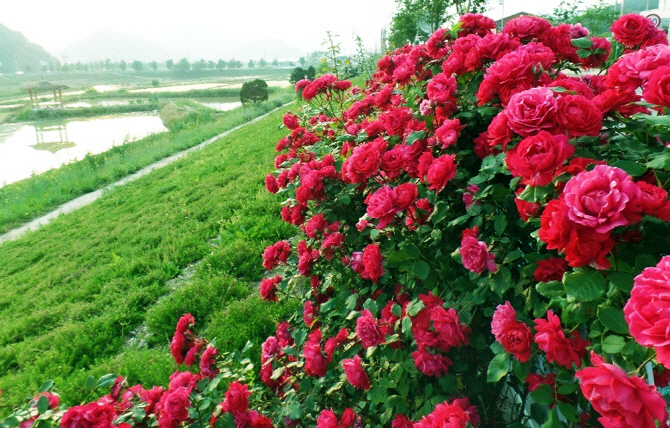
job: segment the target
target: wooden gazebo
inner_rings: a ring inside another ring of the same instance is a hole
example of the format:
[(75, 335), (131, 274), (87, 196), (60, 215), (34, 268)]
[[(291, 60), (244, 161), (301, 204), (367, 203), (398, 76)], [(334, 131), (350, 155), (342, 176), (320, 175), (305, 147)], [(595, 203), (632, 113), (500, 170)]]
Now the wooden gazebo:
[(54, 99), (53, 103), (48, 104), (63, 107), (62, 89), (66, 89), (69, 87), (65, 85), (59, 85), (46, 81), (42, 81), (31, 86), (27, 86), (22, 89), (29, 91), (31, 103), (31, 107), (36, 108), (40, 108), (38, 94), (41, 90), (41, 92), (49, 91), (53, 92)]

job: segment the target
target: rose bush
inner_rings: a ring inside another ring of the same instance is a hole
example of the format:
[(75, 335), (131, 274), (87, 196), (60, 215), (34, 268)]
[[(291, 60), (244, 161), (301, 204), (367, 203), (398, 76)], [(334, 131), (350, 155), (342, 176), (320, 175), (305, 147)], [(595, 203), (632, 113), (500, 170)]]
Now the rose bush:
[(541, 18), (526, 16), (509, 21), (498, 34), (491, 19), (468, 13), (451, 30), (440, 29), (423, 45), (402, 47), (382, 58), (372, 79), (359, 88), (330, 74), (295, 84), (303, 107), (282, 119), (288, 135), (278, 142), (274, 171), (265, 180), (267, 190), (284, 196), (281, 218), (297, 227), (295, 238), (268, 246), (261, 261), (268, 273), (259, 285), (261, 296), (270, 302), (289, 297), (303, 299), (303, 311), (277, 326), (277, 332), (263, 343), (259, 367), (253, 367), (243, 353), (223, 354), (196, 333), (194, 318), (187, 314), (178, 323), (170, 348), (176, 361), (193, 368), (173, 374), (167, 389), (120, 388), (117, 378), (101, 378), (100, 387), (116, 382), (118, 392), (81, 407), (51, 409), (45, 397), (11, 416), (25, 426), (82, 420), (103, 426), (216, 427), (377, 427), (409, 428), (501, 426), (664, 427), (669, 417), (659, 387), (667, 385), (670, 343), (669, 326), (670, 230), (670, 117), (668, 108), (670, 53), (666, 37), (643, 16), (624, 15), (612, 25), (613, 39), (590, 38), (584, 26), (552, 25)]

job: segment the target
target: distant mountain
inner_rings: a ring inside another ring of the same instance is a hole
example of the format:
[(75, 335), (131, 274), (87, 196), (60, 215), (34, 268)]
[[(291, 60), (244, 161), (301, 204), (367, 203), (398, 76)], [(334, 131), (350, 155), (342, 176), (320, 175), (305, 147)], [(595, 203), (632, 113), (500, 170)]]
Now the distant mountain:
[(20, 32), (12, 30), (0, 23), (0, 73), (13, 73), (17, 71), (35, 71), (39, 70), (43, 67), (54, 68), (58, 62), (57, 58), (52, 55), (40, 46), (27, 40)]
[(104, 60), (108, 58), (113, 61), (122, 61), (131, 62), (135, 60), (146, 61), (164, 61), (175, 56), (175, 53), (155, 42), (140, 37), (121, 34), (110, 29), (102, 29), (81, 40), (70, 45), (63, 49), (58, 53), (63, 62), (71, 63)]

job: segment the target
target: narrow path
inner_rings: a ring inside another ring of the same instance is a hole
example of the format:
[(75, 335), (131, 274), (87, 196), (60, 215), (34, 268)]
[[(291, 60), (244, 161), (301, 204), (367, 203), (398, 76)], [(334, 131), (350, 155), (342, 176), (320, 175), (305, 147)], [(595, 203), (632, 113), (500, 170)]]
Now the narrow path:
[(135, 180), (146, 175), (155, 170), (168, 165), (186, 156), (192, 152), (203, 148), (239, 129), (262, 119), (291, 103), (289, 102), (247, 122), (215, 136), (197, 145), (165, 158), (146, 167), (137, 172), (93, 192), (81, 196), (61, 205), (53, 211), (27, 223), (0, 236), (0, 245), (5, 242), (17, 239), (21, 237), (29, 231), (36, 230), (45, 225), (62, 214), (66, 214), (91, 203), (98, 199), (107, 191)]

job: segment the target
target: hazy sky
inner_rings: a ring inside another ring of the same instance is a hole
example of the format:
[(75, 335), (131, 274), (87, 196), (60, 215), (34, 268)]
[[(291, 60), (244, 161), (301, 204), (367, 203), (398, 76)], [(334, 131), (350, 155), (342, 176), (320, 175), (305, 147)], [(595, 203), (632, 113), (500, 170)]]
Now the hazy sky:
[[(352, 35), (357, 34), (363, 39), (367, 49), (379, 48), (380, 30), (389, 24), (396, 7), (396, 0), (192, 0), (180, 2), (147, 0), (118, 0), (99, 2), (76, 0), (17, 0), (5, 3), (0, 14), (0, 23), (21, 32), (31, 41), (41, 45), (50, 52), (56, 54), (65, 47), (103, 28), (110, 28), (121, 33), (142, 37), (179, 50), (195, 43), (200, 44), (242, 43), (267, 37), (274, 37), (309, 52), (320, 49), (328, 29), (338, 36), (344, 50), (353, 48)], [(530, 13), (550, 13), (560, 0), (505, 0), (505, 15), (523, 10)], [(489, 0), (490, 16), (497, 19), (501, 16), (500, 0)]]

